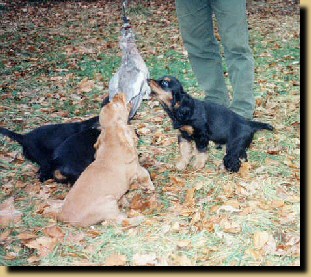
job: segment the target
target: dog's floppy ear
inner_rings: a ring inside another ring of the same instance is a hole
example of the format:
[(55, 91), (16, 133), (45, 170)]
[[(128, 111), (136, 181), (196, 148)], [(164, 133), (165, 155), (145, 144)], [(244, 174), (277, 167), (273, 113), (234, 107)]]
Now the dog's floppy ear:
[(179, 107), (180, 103), (180, 102), (182, 98), (182, 92), (179, 90), (173, 90), (172, 93), (172, 107), (175, 107), (177, 104)]
[(123, 92), (119, 92), (119, 93), (115, 95), (112, 101), (115, 103), (119, 102), (120, 103), (124, 105), (126, 105), (126, 96)]
[(185, 120), (189, 119), (193, 113), (193, 101), (191, 101), (191, 97), (190, 99), (185, 93), (179, 95), (179, 102), (177, 102), (178, 104), (176, 108), (175, 115), (177, 119), (182, 121)]
[(176, 118), (181, 121), (186, 120), (191, 116), (192, 112), (192, 111), (191, 107), (185, 106), (180, 106), (176, 112)]
[(184, 90), (182, 85), (180, 84), (179, 83), (178, 87), (173, 89), (172, 92), (172, 98), (173, 96), (172, 104), (173, 108), (175, 105), (179, 106), (181, 101), (182, 101), (184, 95), (186, 94)]

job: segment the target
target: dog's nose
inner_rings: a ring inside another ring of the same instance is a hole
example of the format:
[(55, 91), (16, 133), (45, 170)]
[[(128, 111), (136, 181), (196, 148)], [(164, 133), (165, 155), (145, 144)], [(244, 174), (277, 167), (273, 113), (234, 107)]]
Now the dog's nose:
[(147, 82), (149, 86), (150, 84), (151, 79), (147, 79)]

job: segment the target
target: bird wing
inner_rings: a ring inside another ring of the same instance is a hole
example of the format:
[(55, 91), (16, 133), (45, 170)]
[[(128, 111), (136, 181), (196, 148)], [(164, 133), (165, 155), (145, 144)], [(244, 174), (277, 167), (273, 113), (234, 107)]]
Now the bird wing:
[[(147, 81), (149, 77), (149, 72), (147, 66), (135, 47), (133, 52), (128, 48), (128, 44), (123, 40), (128, 38), (124, 37), (120, 39), (124, 41), (121, 47), (123, 50), (123, 55), (121, 65), (118, 70), (111, 79), (109, 83), (109, 101), (113, 98), (115, 94), (121, 92), (125, 93), (128, 102), (132, 102), (132, 108), (130, 114), (131, 119), (135, 114), (140, 105), (143, 98), (147, 98), (148, 100), (151, 91)], [(128, 40), (132, 39), (130, 35)], [(133, 51), (133, 44), (131, 44), (132, 49)]]

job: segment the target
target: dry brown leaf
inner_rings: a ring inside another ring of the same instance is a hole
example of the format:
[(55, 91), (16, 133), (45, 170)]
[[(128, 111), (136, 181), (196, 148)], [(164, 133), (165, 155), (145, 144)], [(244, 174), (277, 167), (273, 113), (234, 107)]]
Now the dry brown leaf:
[(36, 256), (30, 256), (27, 260), (29, 264), (35, 263), (40, 261), (42, 259), (40, 257)]
[(3, 232), (0, 234), (0, 242), (3, 242), (8, 239), (9, 235), (11, 234), (11, 230), (7, 230)]
[(231, 199), (227, 201), (223, 204), (226, 205), (231, 206), (236, 209), (239, 209), (240, 207), (240, 202), (238, 200), (234, 199)]
[(226, 219), (221, 220), (220, 225), (223, 229), (223, 231), (227, 233), (231, 233), (235, 234), (240, 233), (242, 229), (239, 223), (231, 221), (230, 220), (225, 218)]
[(191, 225), (193, 225), (198, 222), (201, 221), (201, 215), (202, 217), (201, 212), (198, 211), (197, 213), (196, 211), (192, 217), (190, 224)]
[(173, 261), (173, 265), (180, 266), (191, 266), (195, 265), (195, 261), (189, 259), (187, 256), (183, 255), (177, 255), (173, 254), (172, 256), (171, 254), (171, 257)]
[(180, 231), (180, 226), (179, 222), (174, 222), (171, 227), (171, 230), (176, 232), (179, 231)]
[(164, 119), (163, 117), (159, 116), (155, 117), (153, 117), (152, 120), (153, 122), (158, 123), (162, 123)]
[(130, 207), (132, 209), (136, 210), (143, 211), (149, 207), (148, 202), (144, 201), (141, 196), (142, 195), (138, 194), (134, 196), (131, 202)]
[(87, 231), (87, 235), (88, 235), (93, 238), (95, 238), (101, 235), (102, 235), (102, 231), (90, 229), (90, 230)]
[(0, 226), (2, 227), (6, 227), (10, 225), (11, 224), (15, 224), (21, 221), (22, 217), (22, 213), (19, 211), (15, 209), (14, 203), (14, 199), (15, 198), (11, 197), (7, 199), (1, 204), (0, 205)]
[(26, 243), (25, 245), (29, 248), (36, 249), (38, 252), (39, 257), (43, 258), (50, 254), (54, 249), (58, 241), (56, 238), (46, 237), (40, 237), (36, 239)]
[(195, 188), (191, 188), (187, 189), (187, 191), (184, 204), (188, 206), (192, 206), (195, 205)]
[(180, 187), (184, 187), (185, 185), (185, 180), (179, 177), (174, 176), (170, 176), (170, 179), (171, 183), (175, 185)]
[(61, 228), (59, 226), (55, 225), (51, 226), (50, 226), (43, 229), (43, 233), (48, 236), (52, 238), (57, 238), (55, 239), (59, 240), (63, 239), (65, 235)]
[(117, 254), (113, 254), (107, 258), (105, 262), (105, 266), (122, 266), (126, 265), (127, 259), (128, 258), (124, 255)]
[(85, 238), (85, 233), (83, 232), (79, 232), (81, 233), (74, 234), (70, 232), (66, 237), (66, 242), (72, 244), (77, 244), (82, 242)]
[(283, 206), (284, 206), (285, 202), (284, 204), (284, 200), (272, 200), (270, 204), (272, 208), (279, 208)]
[(280, 154), (280, 153), (282, 150), (282, 146), (278, 146), (274, 147), (268, 148), (267, 153), (271, 155), (276, 155)]
[(18, 239), (23, 240), (28, 240), (32, 239), (37, 238), (37, 235), (33, 233), (25, 232), (24, 233), (20, 233), (17, 237)]
[(177, 242), (177, 246), (180, 248), (187, 248), (191, 245), (191, 241), (189, 240), (182, 240)]
[(48, 199), (44, 208), (43, 209), (42, 214), (44, 217), (48, 217), (53, 218), (55, 219), (57, 215), (61, 210), (62, 207), (64, 203), (64, 200), (52, 200)]
[(242, 163), (240, 168), (239, 173), (242, 178), (247, 178), (249, 174), (251, 167), (250, 163), (249, 162), (246, 162)]
[(259, 232), (254, 233), (254, 245), (255, 249), (262, 249), (267, 253), (274, 253), (276, 250), (276, 243), (272, 235), (266, 231), (257, 231)]
[(240, 212), (240, 209), (238, 209), (230, 205), (221, 205), (217, 211), (217, 215), (218, 214), (221, 212), (230, 212), (228, 213)]
[(18, 257), (18, 253), (12, 252), (7, 253), (4, 257), (3, 256), (4, 260), (13, 260), (17, 258)]
[(28, 184), (26, 182), (18, 181), (16, 181), (15, 186), (17, 188), (23, 188)]
[(250, 256), (254, 258), (252, 259), (258, 260), (262, 260), (263, 258), (263, 254), (261, 250), (257, 250), (250, 248), (248, 248), (245, 252), (245, 254)]
[(153, 266), (157, 264), (157, 258), (155, 253), (150, 253), (148, 254), (135, 254), (133, 257), (133, 265), (138, 266)]
[(215, 205), (211, 207), (210, 210), (211, 213), (216, 213), (219, 209), (221, 206), (219, 205)]
[(79, 83), (78, 88), (80, 92), (86, 92), (86, 93), (91, 91), (94, 87), (95, 86), (95, 82), (92, 80), (88, 80), (87, 76), (86, 78), (85, 78)]

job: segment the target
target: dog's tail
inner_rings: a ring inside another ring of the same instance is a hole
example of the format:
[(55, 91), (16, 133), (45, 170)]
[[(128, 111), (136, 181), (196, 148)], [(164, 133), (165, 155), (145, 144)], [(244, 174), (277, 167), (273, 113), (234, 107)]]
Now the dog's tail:
[(0, 128), (0, 134), (1, 134), (10, 138), (16, 141), (20, 144), (22, 145), (23, 143), (23, 135), (21, 134), (16, 133), (5, 128), (1, 127)]
[(250, 121), (250, 123), (251, 127), (255, 129), (255, 131), (259, 130), (264, 129), (272, 131), (274, 130), (273, 126), (269, 124), (255, 121)]

